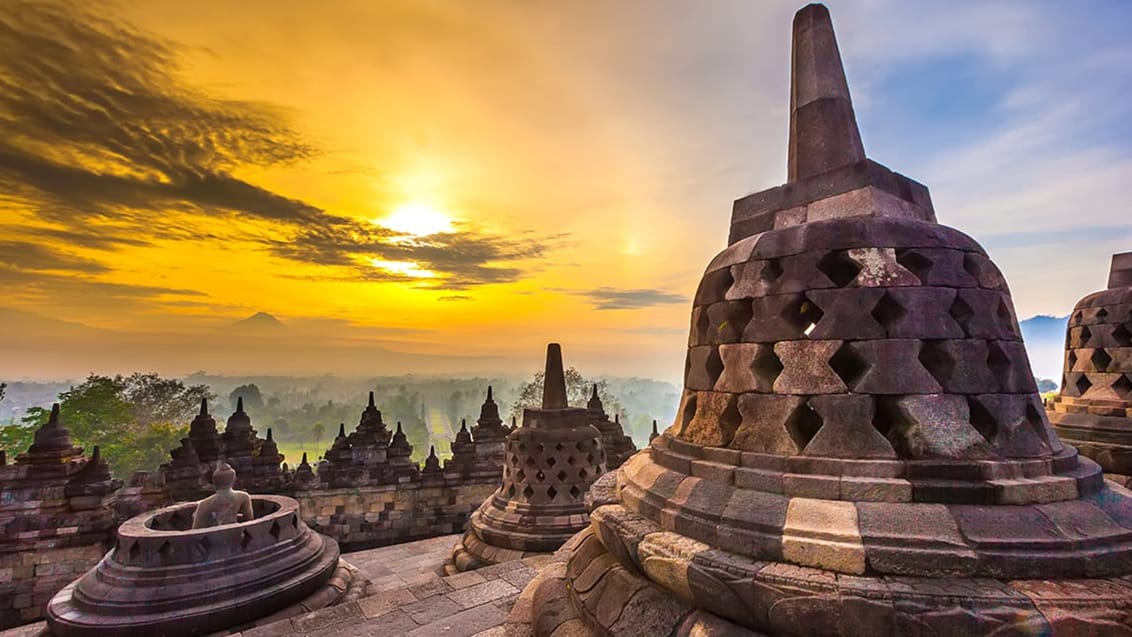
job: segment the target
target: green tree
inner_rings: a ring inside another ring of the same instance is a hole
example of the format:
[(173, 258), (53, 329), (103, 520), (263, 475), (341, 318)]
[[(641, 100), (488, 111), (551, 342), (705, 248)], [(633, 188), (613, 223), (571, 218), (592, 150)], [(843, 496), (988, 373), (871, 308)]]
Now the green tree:
[(319, 445), (321, 440), (325, 433), (325, 424), (322, 422), (316, 422), (312, 428), (312, 432), (314, 440), (314, 444), (317, 446)]
[[(201, 398), (213, 397), (205, 385), (187, 387), (179, 380), (162, 378), (155, 374), (136, 373), (128, 377), (91, 375), (81, 384), (59, 394), (60, 420), (70, 430), (76, 445), (91, 449), (96, 445), (102, 448), (103, 456), (111, 465), (117, 475), (126, 476), (138, 470), (156, 470), (167, 458), (167, 454), (187, 432), (187, 427), (182, 424), (193, 414)], [(29, 443), (34, 430), (46, 423), (50, 412), (45, 407), (29, 408), (23, 420)], [(14, 439), (16, 432), (0, 432), (0, 438), (9, 433)]]
[[(621, 414), (623, 419), (629, 416), (621, 404), (609, 391), (607, 380), (594, 381), (586, 378), (575, 367), (570, 367), (563, 371), (566, 383), (568, 405), (575, 407), (585, 407), (592, 393), (593, 385), (597, 385), (599, 397), (607, 414)], [(534, 374), (533, 379), (519, 386), (516, 397), (512, 403), (509, 414), (512, 417), (521, 419), (523, 408), (535, 408), (541, 406), (544, 381), (544, 372), (540, 371)]]
[(233, 409), (235, 409), (239, 398), (243, 398), (245, 410), (259, 411), (263, 409), (264, 405), (264, 401), (258, 386), (253, 383), (239, 386), (230, 393), (229, 399)]

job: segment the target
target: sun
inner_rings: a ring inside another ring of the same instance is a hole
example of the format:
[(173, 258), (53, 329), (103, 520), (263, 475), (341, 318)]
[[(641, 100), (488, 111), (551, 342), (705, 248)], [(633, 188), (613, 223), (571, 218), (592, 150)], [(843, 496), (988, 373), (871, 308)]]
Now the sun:
[(416, 203), (406, 203), (396, 207), (391, 214), (375, 221), (380, 225), (405, 235), (424, 236), (440, 233), (451, 232), (453, 228), (453, 220), (445, 214), (426, 204)]

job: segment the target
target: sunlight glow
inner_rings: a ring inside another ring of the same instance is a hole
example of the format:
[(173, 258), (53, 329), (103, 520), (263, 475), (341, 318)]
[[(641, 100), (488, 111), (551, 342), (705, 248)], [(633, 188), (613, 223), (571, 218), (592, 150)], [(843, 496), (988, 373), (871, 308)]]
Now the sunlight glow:
[(436, 274), (430, 271), (421, 269), (418, 263), (403, 261), (388, 261), (377, 259), (370, 259), (372, 266), (394, 273), (417, 278), (434, 278)]
[(453, 231), (453, 220), (445, 214), (426, 204), (414, 203), (399, 204), (389, 216), (376, 220), (375, 223), (407, 235), (418, 236), (425, 236), (433, 234)]

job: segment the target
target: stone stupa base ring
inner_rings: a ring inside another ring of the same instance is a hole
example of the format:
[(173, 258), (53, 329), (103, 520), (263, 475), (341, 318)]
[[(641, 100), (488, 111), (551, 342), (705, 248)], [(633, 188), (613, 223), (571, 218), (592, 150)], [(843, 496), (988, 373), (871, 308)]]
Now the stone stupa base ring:
[(206, 633), (245, 624), (283, 610), (316, 595), (315, 605), (327, 605), (336, 590), (348, 589), (350, 583), (324, 590), (340, 566), (338, 543), (309, 529), (299, 518), (297, 501), (282, 496), (254, 495), (253, 505), (259, 517), (249, 522), (190, 530), (195, 503), (179, 504), (132, 518), (119, 528), (117, 544), (96, 567), (60, 591), (48, 604), (47, 613), (50, 630), (57, 635), (105, 635), (137, 633), (180, 635)]
[[(595, 484), (591, 526), (567, 543), (560, 554), (565, 567), (559, 575), (558, 594), (568, 593), (573, 611), (595, 635), (633, 634), (640, 627), (623, 619), (647, 600), (657, 633), (694, 634), (693, 628), (706, 626), (730, 635), (780, 634), (786, 635), (985, 634), (1001, 628), (1005, 634), (1060, 634), (1075, 627), (1123, 629), (1132, 619), (1132, 576), (1104, 577), (1085, 575), (1053, 582), (1042, 573), (1030, 578), (996, 577), (939, 577), (884, 574), (870, 571), (852, 575), (834, 572), (827, 563), (818, 568), (772, 559), (755, 559), (713, 546), (660, 526), (618, 502), (617, 480), (611, 475)], [(808, 549), (833, 556), (851, 549), (831, 528), (829, 535), (817, 539)], [(546, 591), (533, 591), (535, 628), (547, 602), (557, 596)], [(1128, 492), (1121, 490), (1095, 500), (1096, 505), (1128, 506)], [(549, 587), (555, 582), (541, 581), (538, 586)]]
[[(614, 502), (641, 519), (638, 524), (677, 534), (755, 560), (783, 561), (853, 575), (869, 572), (906, 576), (990, 577), (1012, 579), (1034, 577), (1101, 577), (1132, 572), (1132, 502), (1126, 492), (1109, 491), (1096, 464), (1068, 449), (1045, 464), (1054, 468), (1044, 475), (971, 481), (966, 485), (972, 493), (986, 492), (987, 500), (963, 503), (937, 497), (941, 492), (964, 493), (958, 474), (941, 487), (939, 477), (923, 481), (900, 473), (884, 478), (790, 473), (788, 462), (776, 472), (757, 465), (765, 454), (737, 454), (736, 465), (728, 465), (720, 453), (732, 450), (695, 447), (663, 434), (646, 450), (631, 458), (615, 476), (595, 483), (615, 492), (604, 499), (594, 488), (594, 506)], [(674, 447), (693, 455), (678, 454), (693, 467), (684, 471), (669, 469)], [(827, 459), (796, 457), (788, 459), (811, 466)], [(599, 507), (591, 515), (591, 523), (601, 528), (604, 518)], [(830, 466), (843, 466), (835, 458)]]

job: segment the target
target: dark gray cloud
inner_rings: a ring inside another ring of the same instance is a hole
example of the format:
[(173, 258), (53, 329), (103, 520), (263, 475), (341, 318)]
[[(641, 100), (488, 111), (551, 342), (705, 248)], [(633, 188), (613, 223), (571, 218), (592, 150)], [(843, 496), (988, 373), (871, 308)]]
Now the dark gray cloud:
[[(456, 290), (479, 284), (514, 281), (525, 275), (513, 262), (540, 257), (554, 244), (554, 238), (527, 237), (516, 239), (467, 230), (404, 241), (385, 228), (330, 213), (312, 204), (252, 184), (233, 175), (240, 166), (268, 167), (304, 161), (320, 152), (290, 124), (287, 113), (266, 103), (218, 98), (188, 86), (181, 80), (179, 64), (187, 49), (143, 32), (81, 4), (12, 0), (0, 4), (0, 190), (3, 200), (29, 206), (51, 229), (27, 226), (24, 237), (51, 239), (82, 248), (112, 251), (124, 245), (144, 245), (152, 239), (225, 239), (222, 221), (234, 215), (275, 224), (273, 238), (240, 237), (263, 244), (269, 252), (291, 260), (338, 270), (332, 278), (410, 282), (414, 285)], [(365, 261), (375, 258), (390, 261), (411, 261), (438, 275), (426, 280), (376, 268)], [(77, 271), (92, 272), (100, 267), (91, 260), (71, 260)], [(46, 256), (33, 254), (12, 263), (29, 267)]]
[(595, 309), (604, 310), (637, 309), (656, 306), (688, 302), (687, 297), (655, 289), (620, 289), (609, 287), (599, 287), (599, 288), (583, 290), (567, 289), (557, 290), (589, 299), (594, 305)]
[[(474, 285), (515, 281), (526, 274), (520, 268), (500, 264), (540, 258), (566, 238), (564, 234), (540, 238), (524, 235), (514, 238), (487, 234), (471, 229), (412, 238), (400, 237), (390, 230), (370, 223), (334, 218), (325, 223), (302, 228), (293, 239), (285, 241), (272, 240), (267, 242), (274, 253), (285, 258), (323, 266), (350, 266), (354, 272), (343, 277), (356, 277), (364, 280), (412, 282), (421, 287), (452, 290), (460, 290)], [(420, 269), (439, 274), (437, 278), (420, 278), (373, 266), (366, 259), (378, 259), (384, 261), (417, 263)]]
[(35, 271), (50, 270), (61, 270), (88, 273), (106, 272), (110, 269), (101, 263), (62, 252), (43, 244), (20, 241), (0, 240), (0, 263), (16, 268)]
[(72, 274), (58, 274), (8, 266), (0, 261), (0, 288), (8, 290), (8, 297), (15, 298), (25, 295), (35, 296), (42, 305), (54, 307), (88, 307), (95, 305), (102, 307), (112, 306), (121, 310), (150, 305), (159, 296), (165, 301), (167, 297), (192, 298), (203, 297), (202, 293), (195, 290), (157, 286), (123, 284), (98, 280)]
[(218, 99), (186, 87), (178, 78), (181, 48), (78, 5), (15, 1), (5, 2), (0, 14), (0, 116), (0, 184), (10, 191), (41, 200), (40, 216), (63, 220), (130, 211), (168, 210), (170, 206), (187, 205), (206, 213), (232, 210), (272, 220), (308, 221), (319, 212), (309, 205), (270, 193), (232, 177), (231, 170), (246, 163), (262, 166), (293, 162), (312, 156), (316, 150), (292, 129), (278, 109), (260, 103)]

